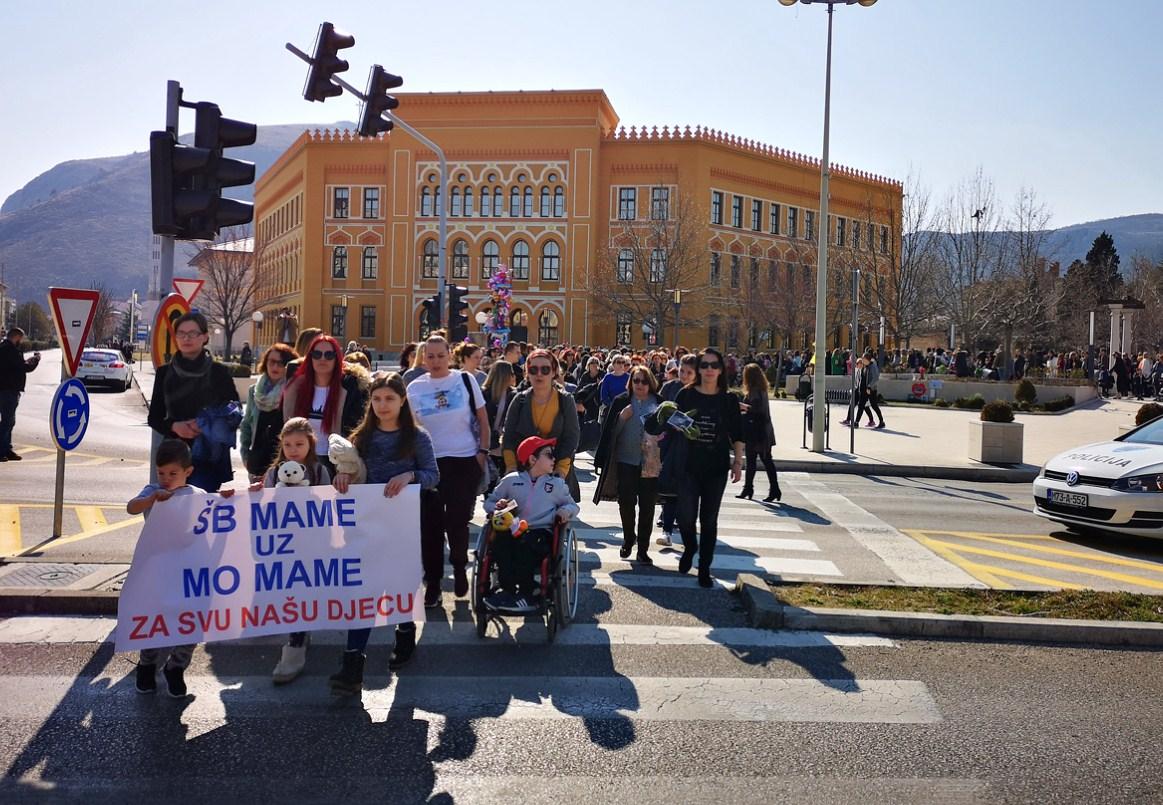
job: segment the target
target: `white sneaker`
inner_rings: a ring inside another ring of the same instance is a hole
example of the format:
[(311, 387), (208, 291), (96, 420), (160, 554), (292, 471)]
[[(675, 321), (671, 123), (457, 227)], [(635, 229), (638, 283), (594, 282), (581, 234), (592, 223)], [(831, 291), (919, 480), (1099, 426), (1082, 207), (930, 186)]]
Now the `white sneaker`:
[(673, 547), (672, 532), (663, 532), (656, 540), (656, 544), (665, 547)]
[(280, 661), (273, 670), (272, 677), (274, 684), (285, 684), (294, 680), (304, 670), (306, 658), (307, 644), (300, 646), (283, 645)]

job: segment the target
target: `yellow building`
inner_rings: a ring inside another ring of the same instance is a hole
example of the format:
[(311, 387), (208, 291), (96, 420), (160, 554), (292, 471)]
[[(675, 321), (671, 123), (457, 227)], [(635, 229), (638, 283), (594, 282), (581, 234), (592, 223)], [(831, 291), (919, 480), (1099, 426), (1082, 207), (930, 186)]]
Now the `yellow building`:
[[(642, 344), (675, 341), (675, 291), (681, 291), (677, 340), (688, 345), (718, 344), (728, 348), (803, 346), (814, 325), (815, 230), (819, 196), (819, 161), (700, 127), (622, 128), (609, 101), (601, 90), (571, 91), (400, 94), (400, 116), (442, 146), (449, 163), (447, 281), (468, 288), (470, 330), (476, 331), (475, 314), (491, 308), (487, 279), (498, 262), (508, 265), (513, 282), (512, 339), (547, 343)], [(398, 128), (387, 135), (367, 140), (347, 131), (305, 131), (256, 183), (256, 250), (265, 342), (293, 335), (296, 326), (321, 326), (343, 341), (356, 340), (381, 350), (395, 350), (421, 335), (421, 302), (437, 291), (439, 168), (435, 153)], [(870, 276), (890, 272), (900, 234), (901, 184), (833, 165), (829, 255), (840, 279), (857, 264)], [(835, 293), (833, 337), (845, 336), (847, 281)]]

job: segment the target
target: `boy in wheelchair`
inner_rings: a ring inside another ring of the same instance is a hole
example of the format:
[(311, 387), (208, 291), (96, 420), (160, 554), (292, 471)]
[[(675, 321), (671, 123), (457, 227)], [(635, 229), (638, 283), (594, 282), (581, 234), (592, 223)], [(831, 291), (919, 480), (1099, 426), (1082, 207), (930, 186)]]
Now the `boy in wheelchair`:
[[(500, 590), (483, 601), (490, 609), (532, 613), (539, 608), (536, 598), (540, 591), (535, 575), (543, 558), (549, 553), (555, 522), (566, 523), (580, 511), (579, 506), (572, 500), (566, 480), (553, 474), (555, 440), (533, 436), (522, 441), (515, 452), (520, 470), (505, 476), (484, 502), (489, 517), (515, 506), (509, 529), (493, 529), (491, 550), (499, 572)], [(522, 521), (526, 526), (525, 531), (518, 528)]]

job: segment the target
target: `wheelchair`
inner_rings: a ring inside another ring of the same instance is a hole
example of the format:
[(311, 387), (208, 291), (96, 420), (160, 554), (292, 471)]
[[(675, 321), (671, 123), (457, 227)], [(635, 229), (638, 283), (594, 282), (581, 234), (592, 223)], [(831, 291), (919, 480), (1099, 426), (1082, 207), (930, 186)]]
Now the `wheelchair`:
[[(545, 623), (549, 642), (553, 642), (557, 631), (567, 626), (573, 619), (577, 611), (580, 559), (572, 523), (558, 523), (554, 526), (548, 555), (542, 558), (537, 574), (537, 579), (540, 585), (539, 608), (536, 613)], [(470, 582), (470, 601), (479, 637), (485, 637), (490, 621), (503, 622), (505, 615), (527, 615), (532, 613), (489, 609), (484, 600), (499, 589), (499, 573), (492, 549), (492, 525), (487, 521), (479, 534), (473, 552)]]

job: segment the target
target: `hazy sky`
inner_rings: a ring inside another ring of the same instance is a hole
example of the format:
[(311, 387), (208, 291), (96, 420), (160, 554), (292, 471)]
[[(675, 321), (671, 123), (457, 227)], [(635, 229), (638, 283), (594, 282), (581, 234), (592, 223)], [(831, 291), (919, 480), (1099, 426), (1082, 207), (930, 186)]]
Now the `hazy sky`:
[[(0, 199), (60, 161), (146, 150), (149, 130), (164, 126), (165, 80), (181, 80), (187, 99), (216, 101), (227, 116), (264, 124), (330, 122), (357, 117), (357, 101), (346, 96), (311, 105), (300, 97), (306, 67), (282, 47), (289, 40), (310, 51), (318, 24), (326, 18), (356, 36), (347, 79), (361, 88), (373, 62), (405, 77), (405, 91), (602, 88), (625, 124), (701, 124), (782, 147), (820, 155), (827, 9), (821, 5), (783, 7), (775, 0), (583, 0), (567, 4), (539, 0), (310, 3), (202, 0), (196, 3), (40, 1), (4, 4), (5, 42), (0, 55)], [(1053, 212), (1052, 227), (1134, 213), (1163, 212), (1163, 49), (1163, 0), (881, 0), (874, 7), (838, 6), (835, 13), (831, 148), (833, 161), (902, 179), (912, 170), (938, 197), (981, 165), (1007, 203), (1022, 186), (1032, 187)]]

